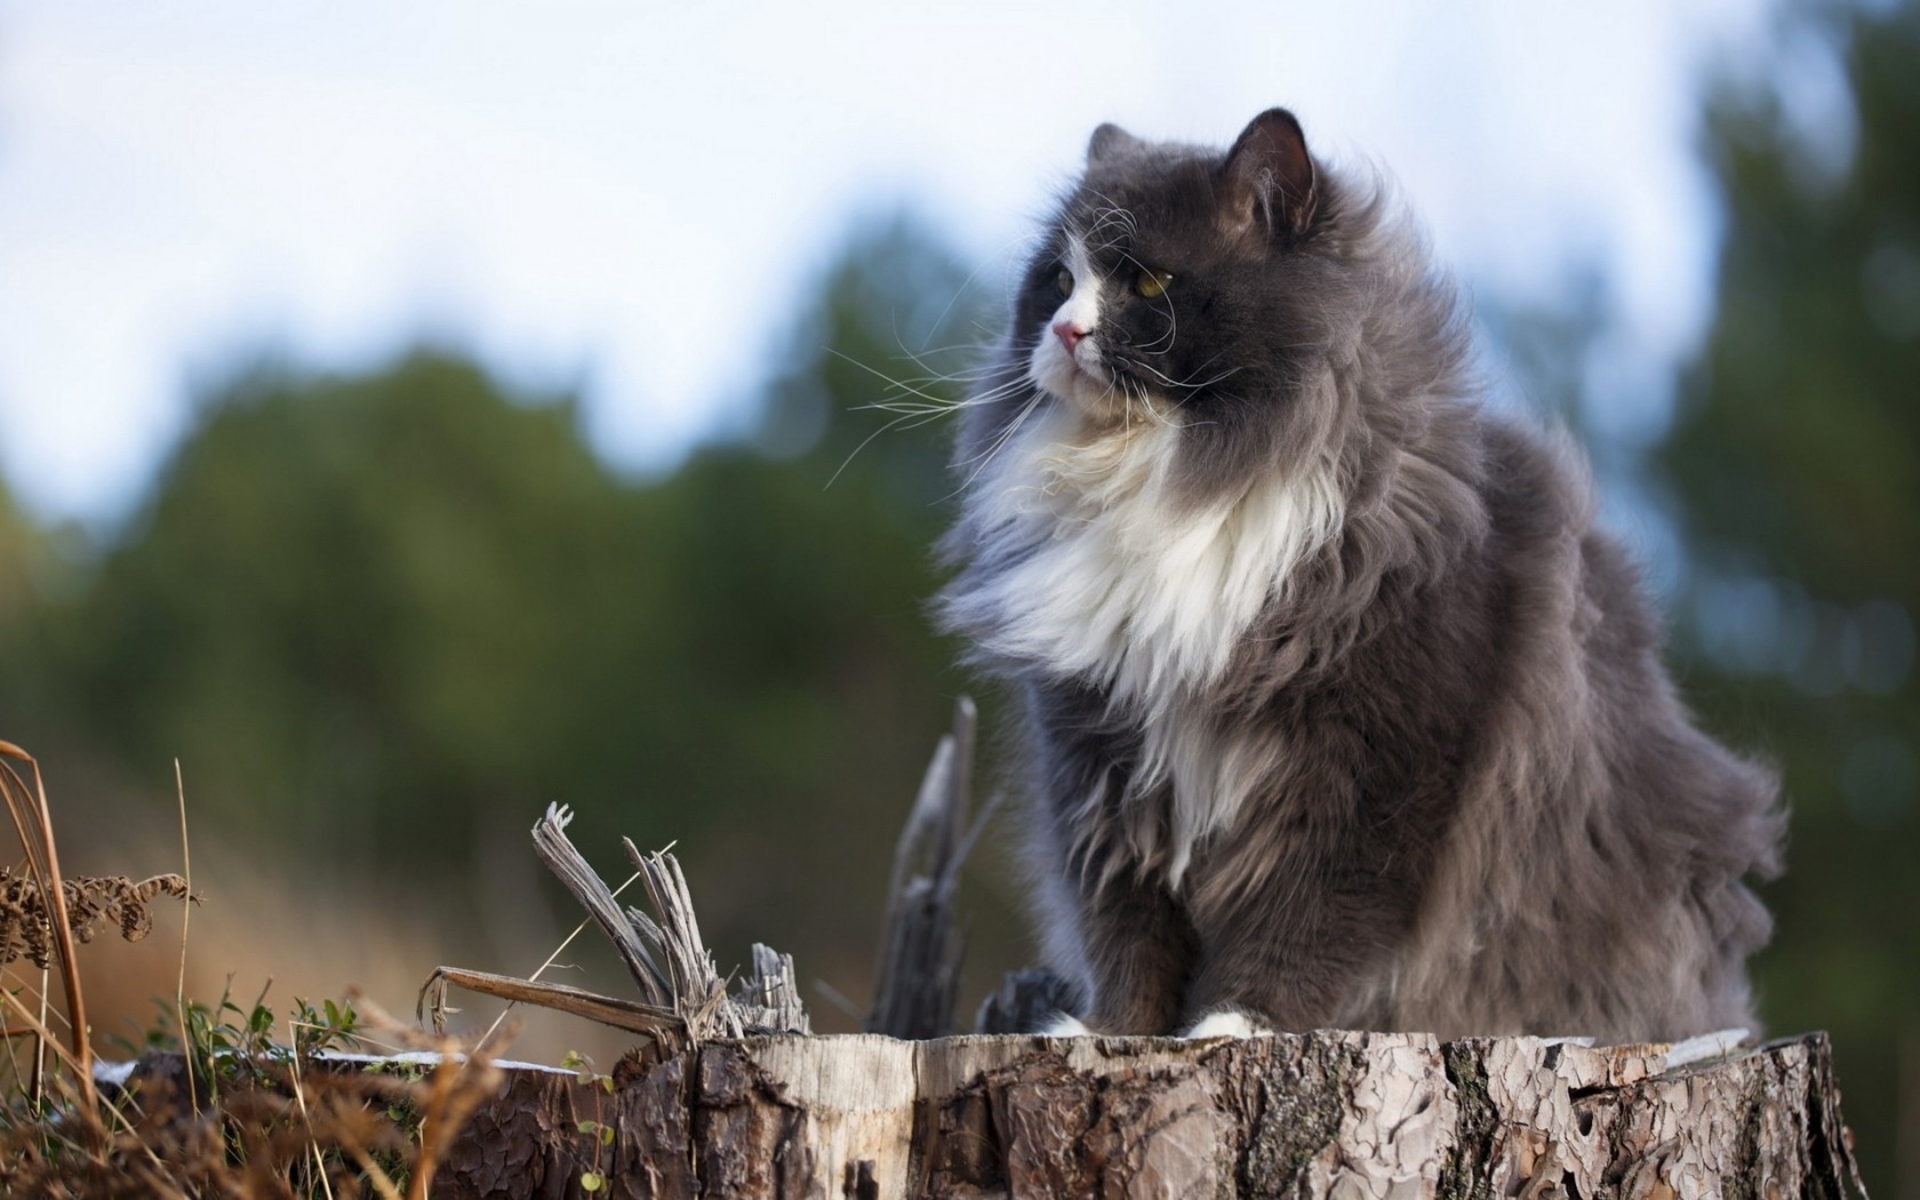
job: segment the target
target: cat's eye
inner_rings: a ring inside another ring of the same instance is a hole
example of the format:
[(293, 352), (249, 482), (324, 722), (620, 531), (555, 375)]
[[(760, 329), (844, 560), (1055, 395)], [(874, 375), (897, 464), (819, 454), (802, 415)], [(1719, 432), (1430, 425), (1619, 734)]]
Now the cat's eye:
[(1056, 287), (1061, 296), (1067, 297), (1073, 293), (1075, 283), (1073, 273), (1068, 269), (1062, 266), (1055, 277)]
[(1174, 278), (1170, 273), (1148, 269), (1142, 269), (1137, 276), (1134, 286), (1136, 293), (1143, 298), (1154, 299), (1163, 295)]

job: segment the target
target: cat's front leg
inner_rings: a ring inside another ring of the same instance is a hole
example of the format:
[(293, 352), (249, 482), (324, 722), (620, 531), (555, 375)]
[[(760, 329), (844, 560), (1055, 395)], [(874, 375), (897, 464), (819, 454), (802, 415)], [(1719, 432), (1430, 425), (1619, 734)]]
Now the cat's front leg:
[(1255, 1029), (1305, 1031), (1351, 1021), (1357, 1004), (1364, 1006), (1367, 979), (1373, 978), (1406, 927), (1406, 914), (1392, 896), (1352, 880), (1316, 879), (1310, 868), (1298, 872), (1299, 888), (1242, 897), (1240, 901), (1198, 915), (1202, 951), (1186, 999), (1182, 1024), (1197, 1031), (1213, 1029), (1216, 1019), (1235, 1014)]
[(1171, 1033), (1179, 1026), (1197, 955), (1197, 936), (1170, 893), (1158, 879), (1111, 878), (1078, 889), (1080, 949), (1092, 993), (1081, 1019), (1089, 1032), (1119, 1035), (1155, 1035)]

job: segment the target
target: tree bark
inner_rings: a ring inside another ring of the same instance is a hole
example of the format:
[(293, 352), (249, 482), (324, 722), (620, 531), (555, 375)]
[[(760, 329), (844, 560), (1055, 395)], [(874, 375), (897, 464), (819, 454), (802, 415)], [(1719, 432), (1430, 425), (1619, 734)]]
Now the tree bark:
[(1169, 1197), (1181, 1200), (1233, 1197), (1582, 1197), (1862, 1197), (1823, 1034), (1785, 1040), (1713, 1061), (1670, 1067), (1664, 1045), (1599, 1049), (1526, 1037), (1442, 1043), (1427, 1035), (1326, 1032), (1216, 1041), (973, 1036), (912, 1043), (878, 1036), (777, 1036), (705, 1043), (647, 1065), (626, 1061), (611, 1081), (531, 1068), (513, 1070), (498, 1100), (472, 1115), (436, 1180), (436, 1196), (577, 1196), (587, 1175), (597, 1194), (621, 1197)]

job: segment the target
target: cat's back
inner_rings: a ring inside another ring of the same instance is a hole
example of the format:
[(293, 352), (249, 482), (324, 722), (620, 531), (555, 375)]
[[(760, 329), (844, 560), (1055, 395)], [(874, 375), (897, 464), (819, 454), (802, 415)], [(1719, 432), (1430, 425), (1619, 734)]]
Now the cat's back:
[[(1571, 441), (1517, 420), (1490, 417), (1480, 423), (1487, 530), (1485, 566), (1493, 581), (1492, 696), (1480, 711), (1457, 819), (1389, 1010), (1392, 1025), (1442, 1031), (1569, 1030), (1606, 1037), (1673, 1036), (1756, 1023), (1741, 961), (1767, 940), (1770, 920), (1742, 878), (1776, 874), (1783, 822), (1774, 772), (1729, 750), (1700, 729), (1665, 668), (1659, 616), (1634, 557), (1620, 540), (1597, 523), (1585, 459)], [(1579, 972), (1568, 978), (1569, 952), (1576, 947)]]

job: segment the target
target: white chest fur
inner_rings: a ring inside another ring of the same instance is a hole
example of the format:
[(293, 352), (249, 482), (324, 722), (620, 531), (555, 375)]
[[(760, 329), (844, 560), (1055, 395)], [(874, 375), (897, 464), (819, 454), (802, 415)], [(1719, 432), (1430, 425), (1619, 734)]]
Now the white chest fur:
[(1199, 839), (1231, 822), (1249, 785), (1233, 747), (1220, 742), (1204, 693), (1224, 672), (1237, 645), (1296, 565), (1335, 535), (1344, 511), (1339, 489), (1329, 469), (1251, 481), (1246, 489), (1202, 508), (1176, 502), (1171, 485), (1180, 428), (1157, 420), (1088, 436), (1068, 405), (1055, 405), (1030, 428), (1015, 435), (975, 481), (970, 501), (987, 556), (1007, 564), (949, 609), (992, 655), (1034, 663), (1051, 675), (1088, 680), (1108, 689), (1114, 707), (1140, 723), (1146, 740), (1131, 794), (1172, 783), (1175, 876)]

